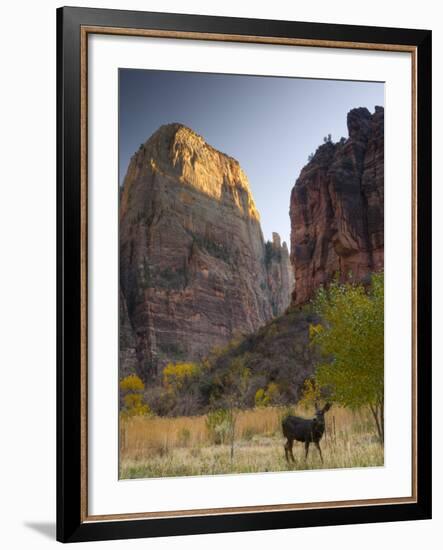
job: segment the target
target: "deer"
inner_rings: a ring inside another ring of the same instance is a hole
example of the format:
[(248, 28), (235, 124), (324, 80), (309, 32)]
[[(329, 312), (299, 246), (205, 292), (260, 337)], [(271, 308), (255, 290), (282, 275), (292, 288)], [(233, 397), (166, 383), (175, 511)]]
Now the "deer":
[(293, 446), (294, 440), (305, 443), (305, 460), (307, 460), (310, 443), (314, 443), (319, 452), (323, 464), (323, 458), (320, 446), (320, 441), (325, 431), (325, 423), (324, 414), (332, 407), (331, 403), (327, 403), (321, 410), (316, 403), (316, 412), (313, 419), (308, 419), (290, 415), (286, 416), (282, 422), (282, 428), (283, 434), (287, 441), (284, 446), (286, 460), (289, 464), (289, 454), (294, 463)]

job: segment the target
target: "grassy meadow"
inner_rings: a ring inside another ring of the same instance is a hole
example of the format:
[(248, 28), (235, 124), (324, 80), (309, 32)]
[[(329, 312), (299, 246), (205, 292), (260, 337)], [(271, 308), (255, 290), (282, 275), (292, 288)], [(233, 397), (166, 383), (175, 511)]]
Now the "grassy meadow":
[[(293, 470), (346, 468), (357, 467), (382, 466), (384, 462), (383, 448), (379, 443), (370, 412), (365, 410), (354, 412), (334, 406), (325, 416), (326, 432), (321, 441), (324, 463), (322, 463), (315, 446), (311, 444), (307, 462), (304, 458), (304, 444), (294, 442), (295, 463), (288, 464), (285, 459), (284, 446), (285, 441), (281, 429), (281, 421), (288, 408), (264, 407), (237, 412), (235, 423), (234, 452), (231, 459), (231, 440), (227, 437), (218, 443), (214, 442), (213, 434), (208, 428), (206, 415), (189, 417), (134, 416), (120, 419), (120, 479), (128, 479), (179, 476), (286, 471)], [(314, 412), (295, 408), (292, 413), (310, 418)]]

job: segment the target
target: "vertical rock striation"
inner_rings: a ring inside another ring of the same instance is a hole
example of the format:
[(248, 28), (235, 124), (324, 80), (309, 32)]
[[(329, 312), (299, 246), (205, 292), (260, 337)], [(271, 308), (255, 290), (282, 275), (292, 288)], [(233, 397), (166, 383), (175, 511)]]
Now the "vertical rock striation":
[(246, 177), (237, 161), (219, 152), (206, 143), (202, 137), (180, 124), (170, 124), (160, 127), (132, 158), (124, 182), (120, 204), (120, 263), (121, 313), (120, 362), (121, 374), (134, 369), (134, 354), (136, 358), (136, 371), (144, 378), (155, 378), (167, 361), (200, 360), (216, 345), (224, 345), (238, 332), (251, 333), (275, 315), (281, 313), (289, 302), (290, 291), (287, 270), (288, 257), (286, 245), (281, 246), (275, 240), (272, 246), (281, 260), (273, 256), (268, 263), (258, 214)]
[(138, 368), (138, 363), (136, 349), (136, 342), (134, 332), (128, 315), (126, 301), (120, 289), (119, 296), (119, 343), (120, 377), (123, 377), (137, 372)]
[(291, 263), (294, 271), (295, 281), (293, 303), (302, 304), (309, 300), (317, 288), (338, 273), (343, 277), (351, 276), (355, 280), (365, 280), (369, 273), (383, 268), (384, 256), (384, 108), (376, 107), (373, 115), (365, 108), (352, 109), (347, 115), (349, 138), (336, 143), (327, 141), (319, 147), (310, 161), (302, 170), (292, 191), (290, 205), (291, 231)]

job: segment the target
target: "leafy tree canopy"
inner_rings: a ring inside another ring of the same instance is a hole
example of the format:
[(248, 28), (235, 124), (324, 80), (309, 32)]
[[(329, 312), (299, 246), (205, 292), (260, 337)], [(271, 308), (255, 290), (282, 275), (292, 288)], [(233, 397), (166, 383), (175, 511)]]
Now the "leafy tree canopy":
[(317, 368), (316, 380), (320, 387), (328, 392), (331, 399), (343, 406), (353, 408), (369, 406), (373, 412), (380, 438), (383, 439), (384, 352), (384, 276), (382, 272), (372, 275), (371, 285), (367, 288), (363, 285), (349, 282), (341, 283), (336, 279), (329, 287), (320, 289), (315, 297), (313, 305), (322, 320), (321, 324), (310, 325), (310, 341), (320, 349), (323, 360)]

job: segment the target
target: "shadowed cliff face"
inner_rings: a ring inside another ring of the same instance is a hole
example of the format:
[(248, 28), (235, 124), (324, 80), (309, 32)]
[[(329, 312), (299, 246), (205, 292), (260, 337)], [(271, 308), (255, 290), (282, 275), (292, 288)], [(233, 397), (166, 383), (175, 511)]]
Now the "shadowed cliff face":
[(273, 240), (265, 243), (265, 262), (267, 273), (267, 281), (270, 291), (271, 301), (271, 305), (273, 316), (278, 316), (289, 307), (291, 300), (291, 294), (294, 284), (294, 277), (289, 258), (289, 253), (286, 242), (281, 243), (280, 235), (274, 231), (272, 235)]
[(313, 158), (303, 169), (292, 191), (290, 206), (291, 230), (291, 258), (295, 279), (293, 298), (294, 304), (302, 304), (309, 300), (320, 285), (327, 282), (338, 272), (342, 278), (350, 276), (356, 280), (365, 280), (369, 273), (383, 268), (384, 256), (384, 109), (377, 106), (373, 115), (366, 108), (358, 108), (350, 111), (347, 119), (349, 138), (336, 143), (326, 142), (318, 148)]
[(290, 287), (290, 269), (287, 247), (274, 240), (272, 257), (267, 257), (257, 210), (246, 177), (237, 161), (217, 151), (191, 130), (179, 124), (170, 124), (160, 128), (132, 157), (124, 182), (120, 205), (120, 269), (121, 305), (120, 366), (122, 375), (135, 370), (144, 378), (157, 376), (162, 366), (171, 361), (202, 359), (215, 345), (223, 345), (238, 332), (251, 333), (289, 305)]

